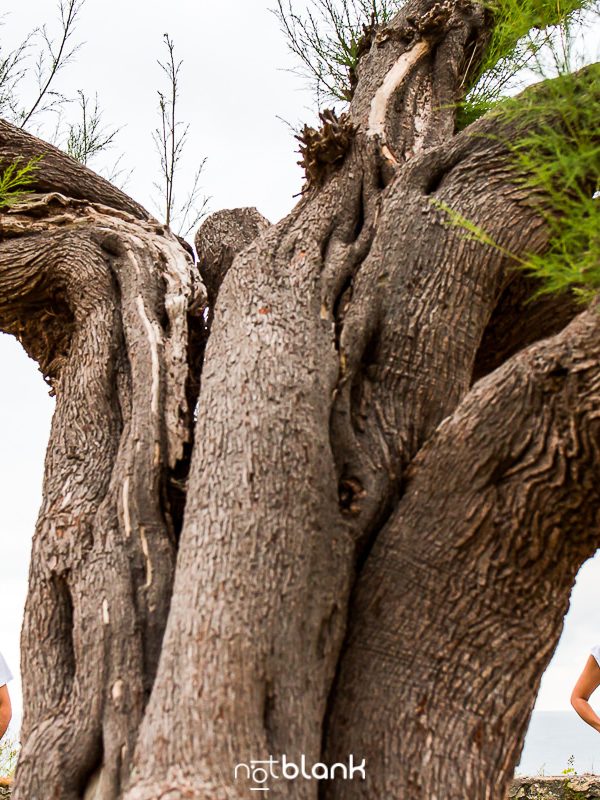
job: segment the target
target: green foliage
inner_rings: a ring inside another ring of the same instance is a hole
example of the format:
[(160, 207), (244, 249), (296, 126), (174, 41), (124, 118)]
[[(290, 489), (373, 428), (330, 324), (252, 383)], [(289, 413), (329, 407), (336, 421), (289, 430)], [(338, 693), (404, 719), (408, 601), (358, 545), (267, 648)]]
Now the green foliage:
[(494, 26), (484, 56), (478, 69), (471, 81), (471, 88), (458, 110), (457, 128), (460, 130), (493, 108), (501, 100), (521, 85), (526, 77), (546, 78), (553, 74), (563, 74), (573, 69), (573, 51), (574, 31), (583, 30), (587, 21), (586, 14), (597, 12), (600, 6), (597, 0), (483, 0), (484, 6), (494, 19)]
[(518, 98), (506, 100), (496, 111), (500, 124), (507, 124), (512, 134), (505, 142), (515, 173), (515, 183), (523, 187), (545, 221), (549, 234), (548, 247), (543, 254), (529, 254), (519, 257), (505, 250), (483, 229), (438, 201), (434, 204), (446, 213), (450, 224), (461, 227), (467, 237), (496, 248), (542, 282), (538, 294), (571, 291), (583, 302), (588, 302), (600, 288), (600, 134), (597, 123), (597, 112), (600, 102), (600, 63), (573, 74), (563, 75), (531, 89)]
[(485, 5), (493, 16), (494, 26), (486, 54), (480, 69), (480, 74), (484, 74), (495, 67), (503, 59), (513, 57), (518, 44), (533, 31), (545, 31), (550, 27), (568, 23), (573, 14), (591, 4), (586, 0), (485, 0)]
[(502, 246), (494, 240), (492, 236), (487, 233), (483, 227), (477, 225), (472, 221), (462, 215), (446, 203), (432, 196), (430, 201), (432, 206), (445, 214), (447, 225), (461, 229), (464, 239), (470, 241), (475, 241), (483, 245), (491, 247), (497, 250), (506, 256), (525, 266), (526, 262)]
[(19, 750), (19, 743), (13, 739), (5, 739), (0, 742), (0, 778), (10, 778), (13, 776), (16, 766)]
[[(583, 302), (588, 302), (600, 287), (600, 137), (597, 124), (597, 110), (600, 99), (600, 66), (593, 65), (576, 72), (584, 59), (590, 57), (590, 42), (584, 40), (578, 54), (578, 36), (600, 11), (598, 0), (484, 0), (496, 22), (476, 83), (459, 112), (458, 127), (463, 127), (486, 112), (497, 113), (500, 125), (505, 121), (512, 133), (506, 143), (515, 171), (515, 182), (525, 189), (546, 223), (549, 234), (548, 249), (542, 254), (526, 254), (523, 258), (506, 252), (485, 232), (450, 209), (444, 208), (451, 224), (460, 226), (468, 237), (497, 248), (512, 258), (516, 264), (541, 280), (537, 294), (570, 291)], [(506, 97), (516, 86), (526, 67), (529, 75), (547, 80), (515, 99)]]
[(356, 68), (370, 27), (374, 25), (384, 25), (398, 10), (403, 0), (309, 0), (303, 13), (296, 12), (293, 0), (277, 0), (278, 4), (273, 12), (278, 19), (289, 48), (299, 62), (298, 72), (315, 91), (319, 107), (325, 102), (349, 101), (352, 96)]
[(21, 158), (10, 164), (0, 172), (0, 207), (13, 205), (23, 199), (34, 181), (36, 172), (42, 157), (38, 156), (24, 163)]
[(597, 118), (600, 101), (600, 65), (595, 65), (578, 73), (561, 76), (546, 83), (540, 91), (528, 93), (520, 102), (513, 101), (508, 104), (508, 115), (518, 120), (522, 130), (509, 146), (521, 184), (540, 198), (540, 209), (550, 232), (549, 249), (542, 255), (532, 255), (528, 260), (528, 270), (543, 280), (543, 292), (557, 292), (571, 289), (586, 302), (600, 287), (600, 135)]

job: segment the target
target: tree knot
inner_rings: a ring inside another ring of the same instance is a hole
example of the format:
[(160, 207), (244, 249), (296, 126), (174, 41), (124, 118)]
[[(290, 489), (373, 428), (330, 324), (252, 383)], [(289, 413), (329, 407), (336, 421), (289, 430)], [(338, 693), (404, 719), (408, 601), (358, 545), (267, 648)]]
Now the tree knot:
[(381, 30), (377, 38), (377, 45), (381, 46), (390, 40), (396, 40), (404, 44), (411, 44), (428, 36), (442, 33), (454, 25), (450, 23), (456, 19), (457, 15), (472, 4), (467, 0), (461, 0), (457, 3), (450, 0), (441, 0), (435, 2), (428, 11), (418, 16), (407, 15), (404, 24), (397, 28), (386, 27)]
[(356, 128), (350, 121), (347, 114), (343, 114), (338, 118), (333, 108), (318, 113), (323, 126), (318, 130), (305, 124), (301, 133), (296, 136), (300, 143), (300, 153), (302, 157), (298, 163), (305, 169), (306, 185), (303, 192), (315, 186), (321, 186), (341, 164), (352, 143)]
[(339, 496), (339, 503), (342, 513), (354, 516), (360, 513), (360, 501), (366, 496), (366, 492), (361, 482), (358, 478), (352, 476), (341, 479), (338, 490)]

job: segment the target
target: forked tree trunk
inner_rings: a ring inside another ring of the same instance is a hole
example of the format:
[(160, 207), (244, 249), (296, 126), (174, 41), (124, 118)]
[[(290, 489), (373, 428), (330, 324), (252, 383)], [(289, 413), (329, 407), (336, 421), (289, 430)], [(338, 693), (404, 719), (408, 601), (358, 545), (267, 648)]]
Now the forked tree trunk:
[(175, 238), (117, 190), (37, 140), (1, 124), (0, 156), (45, 154), (35, 196), (0, 216), (0, 322), (38, 361), (57, 394), (40, 517), (35, 535), (23, 641), (25, 708), (15, 799), (162, 800), (246, 798), (260, 785), (235, 766), (285, 755), (294, 762), (366, 761), (366, 781), (269, 780), (271, 796), (297, 800), (366, 798), (502, 798), (519, 754), (540, 678), (556, 644), (576, 571), (599, 543), (598, 422), (600, 381), (599, 314), (557, 297), (523, 308), (534, 287), (500, 251), (464, 238), (432, 201), (447, 203), (516, 255), (543, 251), (548, 234), (534, 204), (515, 181), (503, 140), (512, 133), (501, 119), (485, 119), (455, 135), (454, 108), (468, 69), (475, 69), (493, 24), (477, 5), (414, 1), (372, 40), (347, 118), (329, 118), (304, 154), (310, 181), (303, 199), (286, 219), (271, 227), (253, 210), (220, 213), (203, 225), (196, 240), (209, 303), (195, 268)]

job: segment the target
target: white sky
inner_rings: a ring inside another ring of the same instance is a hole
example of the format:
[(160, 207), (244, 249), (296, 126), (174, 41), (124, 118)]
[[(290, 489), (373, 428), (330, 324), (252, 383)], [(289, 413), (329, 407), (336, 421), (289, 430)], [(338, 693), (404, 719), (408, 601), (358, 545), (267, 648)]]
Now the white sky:
[[(262, 0), (228, 0), (222, 3), (197, 0), (89, 0), (82, 13), (78, 34), (85, 43), (74, 64), (63, 73), (59, 89), (72, 95), (78, 88), (99, 96), (106, 123), (123, 127), (110, 163), (122, 152), (124, 164), (135, 171), (125, 189), (150, 209), (157, 164), (151, 133), (156, 124), (156, 91), (161, 75), (155, 59), (163, 58), (162, 35), (167, 31), (175, 41), (177, 56), (183, 60), (181, 108), (183, 116), (191, 125), (184, 169), (192, 172), (205, 155), (208, 159), (202, 181), (205, 192), (212, 197), (211, 210), (252, 204), (273, 222), (291, 210), (302, 182), (294, 138), (279, 116), (295, 124), (312, 119), (311, 98), (297, 77), (284, 70), (292, 65), (276, 20), (268, 10), (276, 3)], [(0, 587), (0, 647), (14, 672), (18, 672), (19, 635), (26, 589), (31, 537), (39, 507), (44, 454), (53, 406), (39, 372), (12, 338), (0, 335), (0, 361), (4, 383), (0, 392), (0, 532), (3, 572)], [(545, 676), (536, 709), (568, 709), (570, 691), (592, 645), (600, 642), (600, 556), (581, 570), (560, 645)], [(0, 40), (8, 48), (34, 26), (54, 17), (55, 0), (3, 0), (3, 11), (8, 13)], [(12, 686), (16, 722), (20, 716), (20, 686), (18, 680)]]

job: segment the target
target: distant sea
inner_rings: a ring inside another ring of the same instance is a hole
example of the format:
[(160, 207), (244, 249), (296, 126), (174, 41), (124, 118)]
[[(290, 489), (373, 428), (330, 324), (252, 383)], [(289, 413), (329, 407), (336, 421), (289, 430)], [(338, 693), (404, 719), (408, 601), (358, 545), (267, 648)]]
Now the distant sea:
[(574, 758), (573, 766), (578, 773), (591, 772), (600, 774), (600, 734), (586, 724), (572, 711), (538, 711), (533, 713), (524, 746), (521, 761), (516, 771), (516, 775), (556, 775), (569, 766), (568, 762), (570, 757)]

